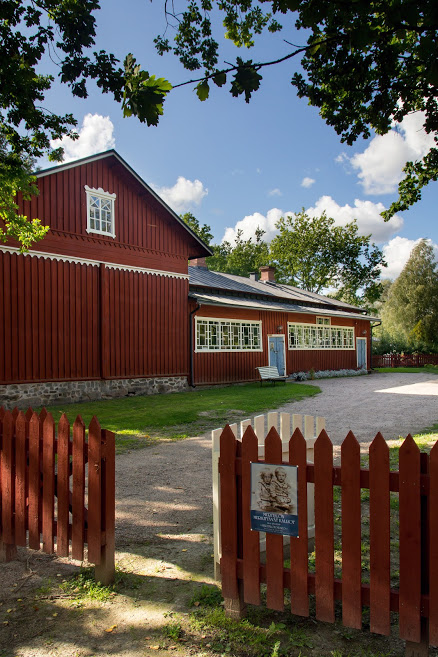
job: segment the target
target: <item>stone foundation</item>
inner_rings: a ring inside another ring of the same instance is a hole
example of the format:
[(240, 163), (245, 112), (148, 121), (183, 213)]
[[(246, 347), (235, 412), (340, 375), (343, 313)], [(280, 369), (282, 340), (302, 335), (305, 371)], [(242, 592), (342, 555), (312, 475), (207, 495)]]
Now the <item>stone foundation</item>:
[(34, 407), (62, 403), (67, 403), (114, 398), (127, 396), (156, 394), (178, 392), (188, 389), (187, 377), (163, 377), (161, 378), (145, 378), (83, 381), (67, 381), (32, 383), (0, 385), (0, 405), (10, 410), (17, 405), (22, 408), (30, 406)]

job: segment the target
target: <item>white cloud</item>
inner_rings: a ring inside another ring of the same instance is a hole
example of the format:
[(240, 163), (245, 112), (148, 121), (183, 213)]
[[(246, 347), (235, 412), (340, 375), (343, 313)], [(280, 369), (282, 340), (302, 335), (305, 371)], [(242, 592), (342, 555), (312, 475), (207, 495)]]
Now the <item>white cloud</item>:
[(161, 197), (175, 212), (180, 213), (186, 211), (192, 207), (200, 204), (202, 200), (208, 193), (208, 189), (206, 189), (201, 181), (197, 179), (193, 181), (189, 180), (182, 176), (179, 176), (176, 183), (171, 187), (160, 187), (154, 186), (154, 189)]
[[(370, 201), (355, 200), (354, 207), (347, 204), (341, 207), (331, 196), (321, 196), (313, 207), (307, 208), (306, 213), (310, 216), (319, 216), (325, 211), (327, 215), (335, 220), (335, 225), (344, 226), (356, 218), (360, 235), (372, 235), (372, 241), (379, 243), (385, 242), (403, 227), (403, 219), (396, 215), (389, 222), (385, 222), (379, 214), (386, 209), (382, 203), (374, 203)], [(223, 239), (233, 243), (238, 230), (242, 230), (243, 240), (255, 236), (255, 230), (259, 227), (265, 231), (264, 239), (269, 242), (278, 234), (275, 225), (281, 217), (295, 214), (290, 211), (285, 212), (277, 208), (273, 208), (264, 215), (258, 212), (247, 216), (237, 222), (234, 227), (227, 227)]]
[(302, 187), (309, 188), (315, 183), (315, 179), (313, 179), (309, 177), (306, 177), (302, 180), (301, 185)]
[[(398, 131), (394, 129), (384, 135), (378, 135), (373, 138), (365, 151), (357, 154), (350, 158), (350, 162), (353, 168), (358, 171), (359, 181), (366, 193), (375, 195), (393, 193), (403, 176), (402, 169), (407, 161), (421, 159), (435, 144), (433, 134), (427, 134), (424, 130), (424, 112), (415, 112), (405, 117), (401, 123), (397, 125)], [(335, 161), (339, 162), (345, 162), (345, 154), (341, 154)]]
[(85, 157), (114, 148), (115, 144), (115, 139), (113, 135), (114, 126), (108, 115), (105, 117), (98, 114), (89, 114), (84, 117), (81, 129), (78, 131), (79, 137), (76, 141), (66, 137), (49, 142), (53, 148), (57, 148), (61, 145), (64, 149), (64, 162), (68, 162)]
[(279, 188), (275, 188), (271, 190), (268, 193), (269, 196), (282, 196), (282, 193), (280, 189)]
[[(385, 259), (388, 263), (388, 267), (382, 270), (382, 276), (385, 278), (395, 279), (401, 272), (409, 258), (413, 248), (421, 241), (421, 238), (414, 240), (397, 236), (389, 241), (383, 248), (383, 252)], [(436, 259), (438, 259), (438, 244), (433, 243), (431, 240), (428, 240), (432, 245), (434, 249)]]
[(234, 227), (227, 227), (222, 241), (228, 241), (233, 243), (239, 230), (243, 230), (242, 239), (247, 239), (255, 236), (255, 230), (259, 227), (265, 231), (264, 240), (270, 242), (277, 232), (275, 225), (281, 217), (292, 213), (290, 212), (284, 213), (281, 209), (273, 208), (267, 212), (266, 216), (257, 212), (244, 218), (236, 223)]
[(372, 234), (372, 240), (379, 243), (385, 242), (403, 227), (403, 219), (396, 215), (389, 221), (385, 223), (380, 213), (386, 209), (382, 203), (377, 203), (355, 199), (354, 206), (348, 204), (341, 206), (330, 196), (321, 196), (313, 207), (308, 208), (306, 211), (310, 216), (320, 216), (324, 210), (327, 215), (335, 220), (336, 225), (344, 226), (356, 218), (360, 235)]

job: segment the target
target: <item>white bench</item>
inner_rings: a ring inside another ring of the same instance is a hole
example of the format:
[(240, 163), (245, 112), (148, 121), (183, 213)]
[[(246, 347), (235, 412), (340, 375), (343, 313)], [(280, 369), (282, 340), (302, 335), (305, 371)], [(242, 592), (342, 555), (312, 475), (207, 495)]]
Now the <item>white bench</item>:
[(259, 371), (260, 377), (260, 382), (262, 386), (263, 381), (270, 381), (274, 383), (274, 386), (276, 381), (281, 381), (286, 382), (288, 378), (287, 376), (280, 376), (277, 367), (273, 366), (264, 366), (260, 367), (255, 368)]

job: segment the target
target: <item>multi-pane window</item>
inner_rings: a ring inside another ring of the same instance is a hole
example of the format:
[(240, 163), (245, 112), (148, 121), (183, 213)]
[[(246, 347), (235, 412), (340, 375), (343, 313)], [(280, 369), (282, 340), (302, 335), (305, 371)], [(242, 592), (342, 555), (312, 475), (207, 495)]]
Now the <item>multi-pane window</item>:
[(316, 317), (316, 324), (319, 325), (323, 325), (330, 326), (331, 324), (331, 318), (327, 317)]
[(289, 349), (349, 349), (354, 350), (354, 329), (349, 327), (333, 326), (325, 323), (309, 324), (296, 324), (288, 323), (288, 345)]
[(114, 205), (116, 194), (112, 194), (105, 192), (101, 188), (97, 189), (93, 189), (85, 186), (87, 198), (87, 232), (96, 233), (115, 237), (115, 226)]
[(246, 350), (258, 351), (262, 351), (261, 332), (261, 322), (257, 321), (240, 321), (224, 319), (220, 319), (200, 318), (196, 317), (196, 351), (248, 351)]

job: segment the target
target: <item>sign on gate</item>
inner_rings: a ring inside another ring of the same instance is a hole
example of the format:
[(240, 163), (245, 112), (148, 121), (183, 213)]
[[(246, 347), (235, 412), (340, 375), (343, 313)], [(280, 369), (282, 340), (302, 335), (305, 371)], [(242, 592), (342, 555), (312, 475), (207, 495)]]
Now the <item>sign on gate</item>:
[(297, 467), (279, 464), (251, 463), (251, 530), (298, 537), (298, 510), (297, 487)]

